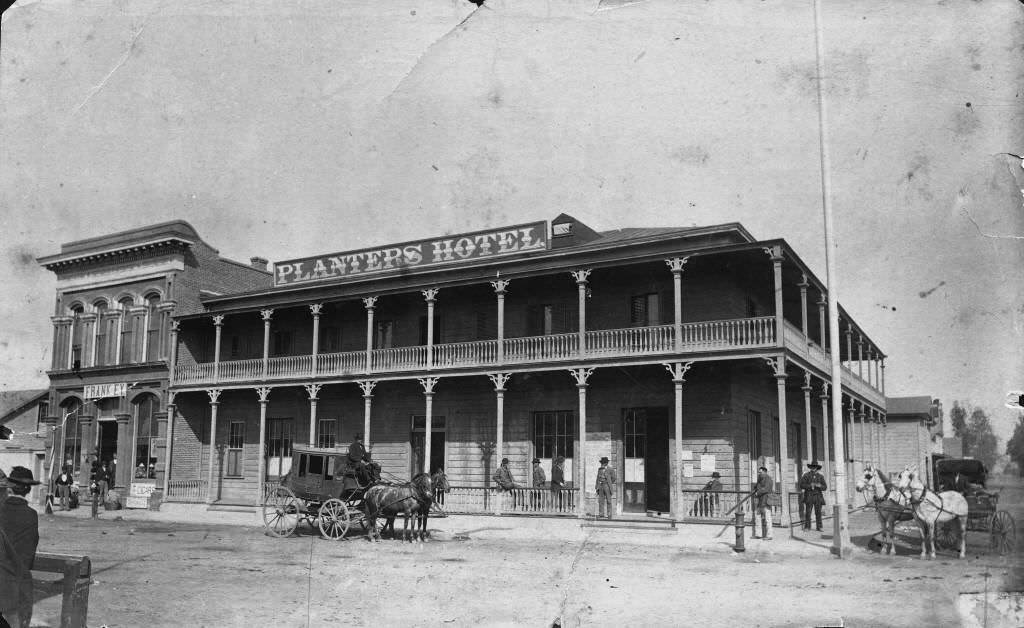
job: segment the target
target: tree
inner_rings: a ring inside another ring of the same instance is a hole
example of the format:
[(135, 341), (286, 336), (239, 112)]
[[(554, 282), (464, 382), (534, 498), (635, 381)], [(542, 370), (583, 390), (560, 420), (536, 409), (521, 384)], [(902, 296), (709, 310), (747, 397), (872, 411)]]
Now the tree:
[(1007, 444), (1006, 451), (1012, 462), (1016, 464), (1017, 469), (1020, 475), (1024, 476), (1024, 417), (1019, 417), (1012, 436)]
[(970, 436), (971, 443), (969, 449), (965, 441), (965, 452), (984, 463), (986, 467), (990, 468), (994, 466), (999, 456), (998, 447), (998, 438), (994, 433), (989, 418), (983, 409), (975, 408), (972, 412), (967, 432)]
[(966, 407), (959, 405), (958, 401), (954, 400), (952, 408), (950, 412), (950, 418), (955, 437), (960, 438), (962, 443), (965, 454), (969, 451), (969, 444), (970, 438), (967, 420), (968, 412)]

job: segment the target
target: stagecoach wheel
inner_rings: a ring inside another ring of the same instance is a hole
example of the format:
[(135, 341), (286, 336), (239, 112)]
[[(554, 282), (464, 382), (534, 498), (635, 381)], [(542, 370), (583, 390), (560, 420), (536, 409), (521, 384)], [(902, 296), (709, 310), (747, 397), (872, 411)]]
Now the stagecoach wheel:
[(935, 531), (935, 541), (937, 546), (944, 549), (959, 549), (960, 537), (959, 539), (960, 531), (959, 524), (954, 521), (947, 521), (936, 526)]
[(350, 526), (350, 519), (347, 507), (344, 502), (336, 498), (331, 498), (322, 504), (319, 510), (318, 517), (318, 524), (323, 537), (329, 540), (338, 540), (344, 537)]
[(262, 513), (266, 532), (273, 536), (280, 537), (290, 536), (296, 528), (302, 511), (302, 505), (291, 490), (286, 487), (278, 487), (265, 501), (262, 508)]
[(998, 511), (992, 515), (990, 522), (991, 547), (1001, 555), (1006, 555), (1012, 552), (1015, 546), (1015, 524), (1013, 519), (1009, 513), (1005, 511)]

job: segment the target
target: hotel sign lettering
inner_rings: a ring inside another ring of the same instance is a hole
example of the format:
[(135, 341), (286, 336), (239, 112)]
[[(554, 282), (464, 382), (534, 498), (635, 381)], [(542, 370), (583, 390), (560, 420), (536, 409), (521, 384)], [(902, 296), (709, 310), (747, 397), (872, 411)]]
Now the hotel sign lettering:
[(547, 249), (549, 245), (545, 221), (491, 230), (455, 235), (376, 248), (279, 262), (274, 264), (274, 281), (277, 286), (350, 278), (391, 271), (460, 262)]
[(83, 396), (87, 399), (96, 399), (112, 397), (124, 397), (127, 395), (128, 383), (110, 383), (112, 384), (88, 385), (85, 386)]

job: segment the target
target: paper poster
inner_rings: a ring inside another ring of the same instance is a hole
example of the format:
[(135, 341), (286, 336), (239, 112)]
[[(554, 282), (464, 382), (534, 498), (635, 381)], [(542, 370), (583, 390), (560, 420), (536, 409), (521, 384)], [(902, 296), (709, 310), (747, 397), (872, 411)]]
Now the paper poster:
[(694, 477), (694, 465), (690, 463), (683, 464), (683, 477), (690, 478)]
[[(611, 452), (612, 444), (610, 432), (597, 432), (588, 434), (585, 447), (586, 455), (586, 460), (582, 461), (585, 477), (584, 482), (587, 493), (591, 495), (596, 495), (596, 473), (600, 465), (599, 461), (601, 457), (612, 458)], [(615, 463), (609, 462), (610, 466)]]
[(712, 454), (702, 454), (700, 458), (701, 470), (705, 472), (710, 472), (715, 471), (715, 456)]
[(645, 458), (627, 458), (624, 463), (623, 482), (634, 483), (640, 483), (645, 481)]
[(693, 458), (693, 454), (692, 450), (682, 450), (681, 453), (681, 459), (684, 460), (692, 460)]

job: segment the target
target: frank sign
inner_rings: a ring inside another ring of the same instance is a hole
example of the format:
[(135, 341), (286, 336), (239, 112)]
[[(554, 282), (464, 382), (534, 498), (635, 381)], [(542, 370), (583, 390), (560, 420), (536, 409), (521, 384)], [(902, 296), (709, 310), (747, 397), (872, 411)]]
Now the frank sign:
[(383, 247), (274, 263), (274, 279), (276, 287), (325, 280), (335, 280), (384, 272), (509, 255), (546, 249), (548, 245), (546, 222), (528, 224), (412, 242)]

